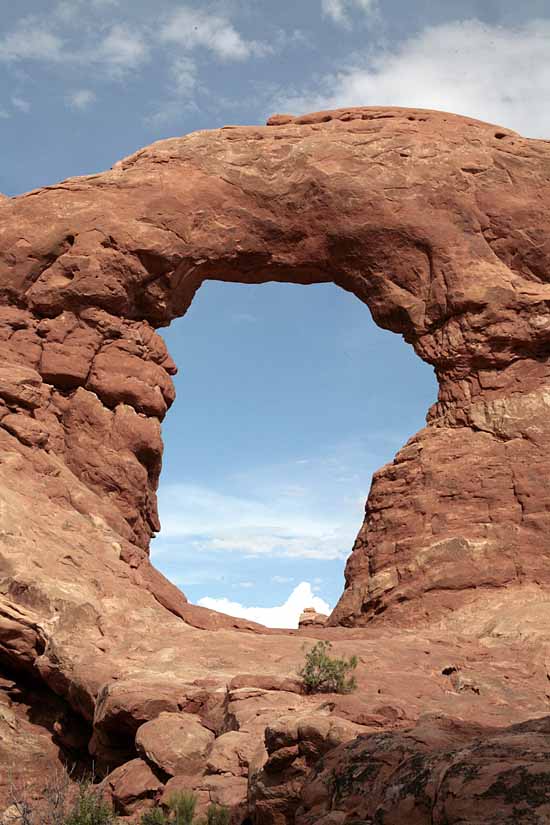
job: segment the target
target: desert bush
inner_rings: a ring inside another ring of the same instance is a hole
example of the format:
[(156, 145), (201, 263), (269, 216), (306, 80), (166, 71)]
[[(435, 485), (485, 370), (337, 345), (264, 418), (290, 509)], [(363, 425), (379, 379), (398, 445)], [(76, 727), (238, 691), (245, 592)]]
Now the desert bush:
[(211, 804), (208, 809), (205, 825), (229, 825), (230, 821), (230, 813), (228, 809), (223, 806), (220, 806), (215, 804)]
[(167, 825), (168, 821), (167, 817), (163, 811), (159, 806), (142, 814), (140, 821), (141, 825)]
[(14, 783), (10, 788), (9, 798), (10, 814), (8, 821), (14, 825), (114, 825), (117, 821), (111, 806), (104, 801), (99, 790), (89, 779), (73, 783), (70, 771), (55, 771), (40, 791), (30, 786), (17, 787)]
[(79, 783), (77, 796), (64, 820), (63, 825), (111, 825), (117, 821), (111, 806), (103, 799), (99, 789), (95, 787), (85, 780), (84, 782)]
[(168, 800), (168, 805), (173, 816), (170, 821), (176, 825), (192, 825), (194, 818), (197, 801), (197, 797), (194, 793), (187, 791), (174, 793)]
[(213, 804), (209, 806), (206, 816), (196, 820), (195, 813), (197, 798), (193, 792), (182, 792), (173, 795), (168, 801), (169, 813), (165, 815), (160, 806), (144, 813), (141, 818), (141, 825), (230, 825), (230, 812), (226, 807)]
[(304, 665), (298, 673), (302, 681), (306, 693), (332, 692), (337, 693), (349, 693), (355, 690), (357, 686), (356, 680), (352, 673), (358, 665), (357, 657), (353, 656), (348, 659), (331, 657), (329, 653), (332, 647), (330, 641), (319, 641), (306, 652)]

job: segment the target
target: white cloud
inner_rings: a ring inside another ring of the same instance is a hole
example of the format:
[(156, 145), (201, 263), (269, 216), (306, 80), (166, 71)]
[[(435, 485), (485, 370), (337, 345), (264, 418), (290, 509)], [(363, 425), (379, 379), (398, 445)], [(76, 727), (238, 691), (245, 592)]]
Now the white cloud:
[(342, 520), (342, 513), (325, 514), (308, 497), (293, 500), (284, 495), (284, 488), (277, 493), (265, 489), (261, 497), (238, 496), (191, 484), (175, 484), (160, 487), (159, 496), (162, 532), (153, 550), (157, 553), (174, 552), (173, 540), (184, 540), (199, 552), (208, 551), (234, 552), (242, 555), (316, 559), (333, 559), (344, 558), (348, 555), (362, 518), (362, 508), (353, 503)]
[(39, 60), (58, 61), (62, 59), (64, 43), (58, 36), (48, 31), (35, 16), (21, 19), (13, 31), (0, 38), (0, 61), (15, 62), (25, 60)]
[(233, 616), (248, 619), (262, 624), (267, 627), (290, 628), (297, 628), (300, 615), (306, 607), (313, 607), (318, 612), (326, 614), (332, 612), (329, 604), (314, 594), (309, 582), (301, 582), (292, 592), (288, 598), (282, 605), (273, 607), (247, 607), (226, 598), (220, 598), (204, 597), (199, 600), (199, 605)]
[[(391, 437), (383, 431), (374, 430), (367, 436), (351, 436), (332, 445), (327, 445), (315, 456), (247, 468), (217, 479), (216, 487), (185, 482), (159, 485), (159, 507), (162, 529), (153, 546), (153, 554), (160, 565), (177, 566), (179, 553), (226, 552), (244, 556), (335, 560), (347, 558), (364, 517), (364, 506), (373, 472), (389, 459), (409, 434), (392, 433)], [(341, 485), (339, 480), (342, 475), (351, 480)]]
[(80, 111), (83, 111), (90, 107), (97, 99), (95, 92), (89, 89), (80, 89), (71, 93), (67, 98), (67, 103), (69, 107)]
[(238, 587), (245, 589), (252, 589), (256, 586), (254, 581), (242, 581), (238, 583)]
[(92, 59), (105, 63), (114, 69), (123, 70), (135, 69), (149, 58), (149, 48), (142, 33), (138, 30), (122, 24), (114, 24), (108, 33), (99, 44), (94, 54), (91, 55)]
[(13, 96), (11, 100), (13, 106), (18, 110), (24, 113), (30, 112), (31, 106), (29, 102), (25, 99), (17, 96)]
[(550, 86), (550, 20), (537, 20), (515, 27), (490, 25), (474, 19), (447, 23), (429, 27), (392, 50), (385, 49), (367, 54), (336, 74), (327, 77), (315, 88), (305, 89), (293, 95), (282, 94), (277, 103), (278, 110), (300, 112), (344, 106), (371, 105), (390, 105), (441, 109), (504, 125), (534, 137), (550, 137), (550, 109), (544, 105)]
[(260, 56), (270, 51), (268, 47), (255, 41), (246, 40), (235, 28), (227, 18), (197, 9), (183, 6), (171, 15), (161, 29), (160, 34), (160, 41), (174, 44), (186, 50), (190, 51), (196, 48), (205, 48), (211, 51), (222, 60), (243, 60), (255, 55)]
[[(76, 1), (59, 3), (52, 16), (33, 16), (20, 19), (13, 30), (0, 39), (0, 62), (36, 61), (79, 64), (83, 65), (102, 64), (113, 74), (136, 68), (148, 59), (150, 50), (143, 30), (114, 22), (105, 32), (105, 25), (87, 19), (86, 37), (75, 41), (74, 36), (75, 20), (81, 23), (86, 10)], [(57, 32), (62, 26), (66, 29), (64, 38), (60, 37)]]
[(377, 0), (321, 0), (321, 5), (323, 16), (328, 17), (334, 22), (340, 25), (348, 26), (350, 23), (350, 15), (354, 9), (360, 10), (366, 14), (374, 14), (377, 10)]
[(291, 583), (294, 579), (294, 577), (283, 576), (279, 575), (275, 575), (271, 577), (271, 581), (274, 583), (283, 584)]
[(9, 112), (3, 107), (0, 106), (0, 119), (9, 119), (11, 116)]
[(173, 92), (179, 97), (191, 97), (195, 89), (197, 82), (197, 67), (195, 62), (190, 58), (186, 56), (181, 56), (174, 61), (171, 67), (171, 71), (174, 82)]

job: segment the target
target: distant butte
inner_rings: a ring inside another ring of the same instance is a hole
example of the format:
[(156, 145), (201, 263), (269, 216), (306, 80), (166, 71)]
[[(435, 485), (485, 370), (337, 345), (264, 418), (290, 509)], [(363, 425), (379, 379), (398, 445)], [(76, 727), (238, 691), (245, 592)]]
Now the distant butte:
[[(174, 789), (194, 787), (203, 807), (211, 800), (230, 805), (235, 825), (342, 825), (370, 817), (384, 823), (403, 823), (407, 786), (418, 825), (489, 821), (475, 794), (485, 794), (501, 823), (528, 822), (549, 815), (543, 793), (526, 793), (527, 776), (550, 773), (540, 747), (547, 715), (550, 630), (550, 364), (550, 142), (526, 139), (507, 129), (441, 112), (369, 106), (296, 116), (276, 114), (265, 127), (229, 127), (156, 142), (98, 175), (75, 178), (14, 198), (0, 198), (0, 762), (20, 781), (39, 778), (59, 758), (93, 759), (120, 814), (131, 817)], [(422, 429), (374, 476), (364, 520), (346, 568), (346, 588), (326, 627), (316, 622), (297, 631), (274, 631), (194, 606), (149, 563), (149, 539), (160, 527), (155, 500), (162, 458), (161, 422), (174, 399), (174, 364), (156, 330), (185, 313), (204, 279), (242, 282), (336, 283), (365, 302), (377, 324), (402, 335), (436, 371), (440, 393)], [(337, 653), (359, 655), (358, 692), (350, 697), (302, 696), (295, 680), (306, 638), (330, 638)], [(419, 772), (389, 796), (380, 790), (384, 771), (360, 779), (361, 791), (345, 782), (346, 759), (377, 760), (391, 751), (395, 770), (405, 777), (402, 754), (413, 756)], [(477, 767), (452, 782), (441, 773), (466, 749)], [(321, 793), (323, 770), (336, 759), (334, 775), (349, 796)], [(8, 774), (0, 772), (0, 814), (8, 801)], [(519, 724), (498, 738), (496, 728)], [(340, 751), (359, 734), (371, 735)], [(510, 799), (522, 799), (520, 815)]]

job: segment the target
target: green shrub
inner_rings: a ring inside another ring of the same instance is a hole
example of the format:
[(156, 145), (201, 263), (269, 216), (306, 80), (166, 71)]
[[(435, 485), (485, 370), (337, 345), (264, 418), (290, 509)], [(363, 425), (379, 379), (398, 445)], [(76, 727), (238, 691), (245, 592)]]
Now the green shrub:
[(110, 805), (104, 800), (100, 788), (93, 784), (93, 775), (86, 778), (74, 778), (74, 768), (55, 768), (47, 772), (40, 782), (19, 784), (9, 779), (12, 769), (8, 765), (8, 792), (7, 799), (8, 805), (14, 809), (14, 824), (21, 825), (114, 825), (118, 821)]
[(330, 641), (319, 641), (310, 649), (306, 652), (305, 663), (298, 674), (302, 680), (306, 693), (328, 692), (337, 693), (349, 693), (355, 690), (357, 686), (356, 679), (351, 673), (357, 667), (358, 661), (355, 655), (348, 659), (342, 658), (333, 658), (328, 654), (332, 647)]
[(192, 792), (188, 791), (184, 791), (173, 794), (168, 801), (168, 805), (173, 815), (171, 821), (176, 825), (192, 825), (194, 817), (197, 801), (197, 796)]
[(229, 825), (230, 821), (230, 813), (228, 809), (223, 806), (220, 806), (212, 803), (209, 807), (207, 812), (206, 825)]
[(104, 801), (98, 789), (93, 787), (89, 782), (83, 782), (79, 785), (77, 796), (64, 820), (64, 825), (113, 825), (117, 821), (111, 806)]
[(230, 825), (230, 811), (223, 806), (212, 804), (208, 807), (207, 815), (199, 820), (195, 819), (195, 811), (198, 797), (192, 792), (180, 792), (173, 795), (168, 802), (170, 812), (167, 816), (159, 806), (144, 813), (140, 821), (141, 825)]
[(168, 825), (168, 820), (160, 806), (146, 812), (141, 816), (140, 825)]

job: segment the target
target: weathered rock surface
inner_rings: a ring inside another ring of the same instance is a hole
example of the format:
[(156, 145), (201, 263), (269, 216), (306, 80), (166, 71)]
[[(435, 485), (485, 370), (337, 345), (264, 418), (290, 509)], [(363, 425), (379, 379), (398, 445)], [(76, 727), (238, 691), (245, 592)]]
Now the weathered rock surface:
[(355, 723), (332, 717), (327, 708), (314, 713), (284, 716), (271, 723), (265, 730), (266, 757), (256, 758), (250, 776), (249, 803), (254, 811), (256, 823), (294, 823), (296, 811), (301, 804), (304, 784), (311, 769), (330, 751), (344, 743), (355, 739), (364, 729)]
[(550, 820), (550, 796), (547, 785), (550, 779), (549, 717), (502, 729), (486, 729), (478, 725), (434, 716), (422, 717), (415, 729), (402, 733), (386, 733), (363, 736), (332, 751), (310, 777), (302, 793), (303, 804), (296, 818), (296, 825), (345, 825), (358, 822), (397, 825), (512, 825), (518, 823), (544, 823)]
[(214, 739), (214, 734), (202, 726), (195, 715), (184, 713), (174, 713), (162, 712), (154, 719), (146, 723), (138, 729), (135, 742), (138, 752), (150, 763), (152, 763), (165, 774), (170, 776), (181, 775), (194, 775), (201, 771)]
[[(273, 119), (268, 127), (234, 127), (162, 141), (129, 157), (104, 174), (73, 179), (0, 203), (0, 665), (14, 685), (0, 702), (0, 755), (13, 753), (22, 778), (42, 773), (40, 762), (23, 754), (91, 757), (106, 775), (119, 810), (134, 813), (171, 787), (194, 785), (206, 801), (229, 798), (238, 825), (246, 819), (246, 782), (256, 825), (291, 822), (320, 755), (331, 759), (338, 741), (323, 736), (306, 753), (298, 740), (275, 748), (270, 737), (280, 718), (322, 717), (354, 737), (355, 725), (384, 736), (410, 726), (427, 710), (495, 729), (548, 713), (550, 598), (550, 522), (548, 349), (550, 345), (550, 143), (522, 138), (506, 129), (438, 112), (370, 108)], [(148, 562), (148, 541), (159, 528), (156, 493), (162, 459), (161, 422), (172, 402), (174, 365), (156, 329), (185, 313), (202, 282), (210, 278), (254, 283), (275, 280), (301, 283), (334, 282), (367, 303), (377, 324), (401, 334), (436, 371), (441, 391), (424, 427), (373, 480), (363, 525), (347, 567), (345, 591), (327, 626), (281, 633), (195, 607)], [(296, 684), (304, 637), (331, 639), (336, 656), (357, 654), (359, 690), (355, 697), (302, 697)], [(193, 718), (192, 728), (204, 731), (201, 758), (183, 767), (143, 742), (143, 735), (167, 715)], [(52, 716), (14, 698), (23, 687), (55, 704)], [(419, 787), (446, 763), (434, 758), (414, 782)], [(345, 806), (326, 821), (343, 822), (352, 808)], [(511, 734), (502, 746), (517, 763)], [(0, 771), (0, 796), (6, 800), (6, 778)], [(243, 735), (242, 747), (224, 736)]]
[(141, 759), (134, 759), (115, 770), (103, 781), (103, 788), (107, 797), (111, 799), (116, 813), (126, 816), (130, 816), (136, 811), (142, 811), (153, 806), (160, 797), (164, 784), (153, 771), (149, 764)]

